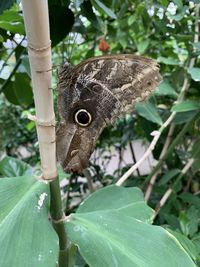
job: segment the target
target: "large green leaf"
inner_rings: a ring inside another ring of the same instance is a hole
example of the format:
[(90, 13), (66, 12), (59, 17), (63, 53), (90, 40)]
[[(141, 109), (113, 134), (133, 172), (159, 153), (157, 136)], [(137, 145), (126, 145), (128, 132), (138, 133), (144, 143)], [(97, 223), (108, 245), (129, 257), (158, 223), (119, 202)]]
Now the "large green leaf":
[[(78, 213), (70, 215), (66, 223), (66, 227), (68, 232), (68, 236), (72, 242), (78, 245), (81, 254), (88, 264), (93, 267), (109, 267), (113, 266), (140, 267), (195, 267), (194, 263), (180, 244), (175, 238), (162, 228), (157, 226), (153, 226), (147, 223), (150, 219), (152, 215), (152, 211), (146, 209), (146, 218), (137, 215), (144, 212), (145, 203), (141, 198), (141, 194), (138, 189), (132, 188), (118, 188), (112, 186), (96, 192), (87, 199), (78, 210)], [(137, 205), (141, 202), (141, 206)], [(96, 206), (97, 211), (94, 210)], [(149, 220), (145, 220), (149, 217)], [(123, 210), (126, 212), (121, 212)]]
[(148, 120), (158, 124), (161, 125), (162, 125), (162, 120), (158, 112), (157, 111), (156, 107), (150, 102), (149, 101), (146, 103), (137, 103), (135, 107), (137, 112), (138, 112), (138, 114)]
[(18, 159), (12, 157), (6, 156), (0, 162), (0, 174), (6, 177), (11, 177), (27, 175), (31, 175), (33, 174), (33, 170), (31, 166), (24, 162)]
[(114, 186), (108, 186), (104, 188), (99, 190), (93, 194), (88, 197), (79, 207), (77, 211), (79, 213), (91, 212), (101, 210), (106, 210), (104, 211), (112, 210), (116, 210), (122, 214), (129, 216), (130, 214), (134, 214), (134, 217), (140, 220), (145, 221), (151, 222), (154, 213), (152, 209), (145, 204), (141, 190), (138, 188), (127, 188), (119, 187), (112, 185)]
[(9, 267), (20, 267), (24, 266), (29, 267), (36, 267), (40, 266), (45, 267), (55, 267), (58, 254), (58, 242), (56, 234), (48, 219), (48, 185), (42, 182), (37, 181), (34, 177), (24, 177), (10, 178), (5, 178), (0, 180), (0, 256), (0, 266)]

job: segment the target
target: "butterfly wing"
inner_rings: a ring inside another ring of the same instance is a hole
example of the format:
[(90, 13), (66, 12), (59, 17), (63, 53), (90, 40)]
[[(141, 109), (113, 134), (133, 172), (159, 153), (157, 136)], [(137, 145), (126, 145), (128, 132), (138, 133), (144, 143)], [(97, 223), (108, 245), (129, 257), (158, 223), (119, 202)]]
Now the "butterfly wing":
[[(161, 80), (157, 63), (151, 59), (143, 57), (130, 55), (109, 55), (111, 56), (95, 57), (85, 61), (73, 68), (69, 68), (69, 66), (64, 66), (60, 73), (59, 86), (59, 91), (58, 104), (62, 122), (57, 132), (57, 151), (58, 157), (65, 171), (71, 170), (79, 172), (86, 167), (90, 156), (94, 150), (97, 139), (105, 126), (110, 123), (114, 123), (116, 119), (133, 109), (133, 104), (145, 100), (158, 85)], [(76, 115), (81, 110), (87, 112), (91, 117), (91, 122), (87, 125), (82, 125), (76, 121)]]

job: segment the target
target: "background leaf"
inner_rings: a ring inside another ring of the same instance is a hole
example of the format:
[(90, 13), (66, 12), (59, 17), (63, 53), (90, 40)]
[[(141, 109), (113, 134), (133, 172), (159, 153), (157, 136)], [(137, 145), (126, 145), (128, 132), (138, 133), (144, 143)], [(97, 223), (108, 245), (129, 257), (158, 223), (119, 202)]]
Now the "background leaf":
[(96, 0), (92, 0), (93, 5), (102, 11), (110, 17), (114, 19), (118, 19), (117, 18), (113, 11), (101, 2), (102, 1)]
[(33, 174), (33, 170), (31, 166), (28, 164), (18, 159), (7, 156), (0, 161), (0, 172), (2, 176), (9, 177), (14, 177), (26, 175), (31, 175)]
[(188, 72), (191, 76), (194, 81), (200, 81), (200, 68), (192, 67), (194, 68), (188, 68)]
[(1, 0), (0, 3), (0, 14), (5, 10), (11, 7), (12, 5), (15, 1), (16, 0)]
[(163, 94), (163, 96), (167, 95), (173, 97), (173, 98), (177, 98), (177, 94), (178, 95), (172, 86), (165, 80), (163, 80), (163, 81), (159, 86), (157, 90), (155, 90), (154, 94), (157, 95), (162, 96)]
[(160, 125), (162, 124), (162, 120), (157, 110), (154, 105), (150, 102), (149, 101), (145, 103), (137, 103), (135, 107), (135, 108), (139, 115), (150, 121), (151, 121)]
[(189, 111), (198, 110), (200, 109), (200, 103), (196, 101), (190, 100), (186, 100), (188, 101), (184, 101), (175, 105), (171, 108), (171, 111), (178, 112), (185, 112)]
[(143, 195), (139, 188), (127, 188), (119, 187), (112, 185), (114, 186), (108, 186), (104, 188), (97, 191), (88, 197), (78, 208), (77, 213), (82, 213), (96, 211), (101, 211), (106, 210), (104, 211), (116, 210), (120, 213), (127, 216), (134, 214), (135, 218), (144, 221), (151, 221), (154, 212), (145, 203), (143, 199)]

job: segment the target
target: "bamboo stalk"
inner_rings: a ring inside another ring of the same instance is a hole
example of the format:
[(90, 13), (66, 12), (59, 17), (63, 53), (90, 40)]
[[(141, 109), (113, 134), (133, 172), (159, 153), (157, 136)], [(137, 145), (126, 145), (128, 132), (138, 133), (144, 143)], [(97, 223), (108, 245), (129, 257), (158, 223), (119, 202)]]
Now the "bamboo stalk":
[(36, 112), (36, 125), (40, 151), (42, 175), (42, 179), (47, 180), (55, 180), (57, 176), (55, 136), (55, 118), (53, 106), (53, 99), (51, 87), (51, 45), (49, 29), (48, 8), (47, 0), (35, 0), (31, 1), (27, 0), (23, 0), (22, 2), (24, 17), (26, 31), (28, 43), (28, 51), (31, 70), (32, 84), (35, 104)]

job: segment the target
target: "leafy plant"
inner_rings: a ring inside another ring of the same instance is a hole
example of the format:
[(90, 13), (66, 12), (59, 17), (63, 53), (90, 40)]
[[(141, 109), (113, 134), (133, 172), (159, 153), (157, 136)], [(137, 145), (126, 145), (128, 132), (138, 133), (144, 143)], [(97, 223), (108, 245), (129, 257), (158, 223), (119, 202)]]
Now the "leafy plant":
[[(21, 7), (14, 1), (1, 1), (0, 6), (0, 109), (1, 139), (0, 146), (2, 157), (0, 164), (0, 234), (0, 266), (6, 266), (119, 266), (169, 266), (180, 267), (200, 266), (200, 252), (199, 147), (199, 77), (200, 72), (199, 59), (200, 52), (199, 31), (199, 1), (135, 1), (105, 0), (55, 1), (49, 0), (50, 33), (53, 46), (52, 55), (53, 65), (59, 65), (69, 58), (75, 64), (86, 58), (104, 53), (133, 53), (156, 58), (160, 65), (163, 81), (148, 101), (135, 106), (135, 112), (118, 121), (114, 127), (108, 127), (102, 134), (97, 145), (103, 166), (99, 166), (97, 159), (91, 163), (89, 168), (80, 176), (64, 173), (59, 169), (59, 179), (54, 176), (49, 177), (55, 180), (46, 183), (42, 181), (55, 164), (54, 153), (47, 152), (46, 144), (49, 140), (49, 135), (44, 136), (39, 128), (39, 142), (41, 147), (41, 135), (45, 153), (41, 152), (42, 172), (38, 170), (39, 160), (39, 153), (34, 127), (47, 120), (46, 116), (37, 122), (38, 117), (45, 113), (47, 107), (53, 107), (52, 98), (42, 97), (43, 91), (37, 95), (46, 100), (42, 107), (36, 97), (36, 112), (33, 103), (31, 72), (26, 48), (27, 42)], [(112, 150), (114, 146), (121, 157), (123, 148), (131, 145), (132, 141), (138, 139), (147, 140), (150, 144), (142, 160), (151, 153), (158, 162), (149, 175), (132, 174), (138, 165), (121, 167), (112, 174), (107, 173), (107, 165), (112, 158)], [(45, 75), (45, 80), (50, 79), (49, 73), (50, 66), (44, 68), (45, 74), (41, 72), (43, 59), (37, 69), (39, 79)], [(29, 152), (28, 158), (19, 153), (19, 146)], [(34, 32), (29, 33), (29, 37), (42, 31), (42, 26)], [(53, 71), (52, 81), (56, 85), (57, 73)], [(25, 14), (27, 4), (36, 4), (23, 0)], [(52, 134), (49, 147), (55, 145)], [(44, 154), (49, 154), (44, 165)], [(102, 40), (106, 45), (106, 49), (102, 48)], [(53, 91), (54, 84), (47, 92)], [(42, 23), (46, 33), (48, 28)], [(56, 104), (56, 91), (53, 98)], [(21, 160), (15, 157), (20, 155)], [(51, 134), (55, 131), (53, 126)]]

